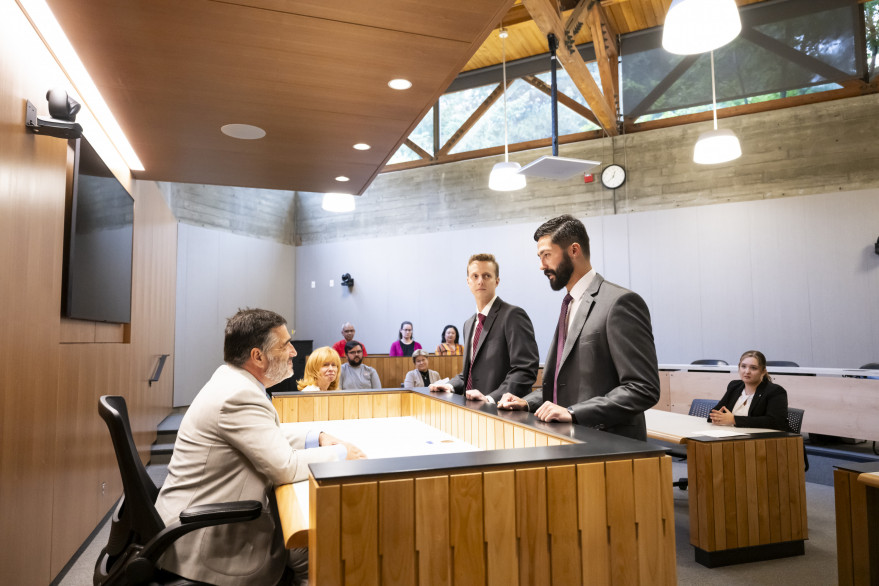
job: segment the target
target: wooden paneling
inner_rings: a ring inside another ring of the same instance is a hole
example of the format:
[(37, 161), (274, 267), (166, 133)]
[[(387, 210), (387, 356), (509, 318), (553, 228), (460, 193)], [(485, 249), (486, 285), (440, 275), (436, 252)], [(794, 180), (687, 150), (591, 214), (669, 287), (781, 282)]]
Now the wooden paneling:
[(868, 546), (869, 541), (868, 532), (866, 486), (856, 480), (861, 473), (836, 468), (834, 474), (838, 575), (839, 585), (870, 585), (870, 574)]
[[(24, 99), (31, 99), (45, 115), (45, 89), (69, 84), (14, 2), (0, 5), (0, 232), (3, 244), (0, 248), (0, 348), (0, 512), (5, 530), (0, 534), (0, 575), (10, 584), (49, 584), (121, 494), (121, 483), (107, 430), (97, 412), (97, 398), (102, 394), (121, 394), (127, 399), (134, 437), (143, 455), (155, 437), (156, 424), (170, 411), (173, 367), (167, 364), (162, 380), (149, 387), (146, 380), (158, 354), (173, 354), (174, 300), (176, 273), (176, 223), (155, 184), (134, 182), (111, 162), (110, 166), (131, 189), (135, 202), (132, 310), (131, 327), (62, 320), (60, 314), (67, 147), (66, 140), (28, 134), (24, 128)], [(95, 124), (84, 107), (78, 119), (88, 131), (95, 132)]]
[[(402, 387), (407, 373), (415, 368), (411, 357), (391, 357), (387, 355), (377, 355), (369, 354), (362, 362), (376, 369), (383, 388)], [(438, 372), (441, 378), (452, 378), (463, 371), (463, 356), (438, 356), (431, 354), (429, 358), (429, 368)]]

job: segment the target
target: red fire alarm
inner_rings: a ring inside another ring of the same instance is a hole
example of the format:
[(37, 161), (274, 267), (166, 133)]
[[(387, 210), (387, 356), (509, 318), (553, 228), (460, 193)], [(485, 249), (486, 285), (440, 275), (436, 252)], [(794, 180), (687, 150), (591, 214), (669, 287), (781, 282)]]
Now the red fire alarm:
[(594, 182), (594, 178), (593, 174), (584, 174), (584, 183), (592, 183)]

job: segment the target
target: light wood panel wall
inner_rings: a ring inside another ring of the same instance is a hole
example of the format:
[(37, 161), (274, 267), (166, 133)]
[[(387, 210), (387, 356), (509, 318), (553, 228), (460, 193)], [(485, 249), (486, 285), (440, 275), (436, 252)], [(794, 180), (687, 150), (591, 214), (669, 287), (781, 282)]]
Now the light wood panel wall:
[(870, 584), (870, 569), (866, 485), (857, 481), (860, 472), (846, 470), (834, 469), (834, 478), (838, 574), (838, 583), (843, 586), (865, 586)]
[[(829, 376), (772, 375), (773, 381), (784, 387), (788, 395), (789, 407), (805, 409), (802, 432), (817, 433), (873, 440), (879, 440), (879, 418), (875, 417), (879, 410), (879, 380)], [(737, 377), (736, 373), (686, 372), (660, 372), (660, 382), (667, 376), (668, 384), (668, 405), (670, 412), (687, 413), (692, 400), (698, 398), (721, 399), (729, 382)], [(663, 408), (663, 395), (657, 408)]]
[(758, 440), (711, 442), (687, 441), (689, 477), (698, 479), (690, 487), (698, 493), (690, 496), (690, 543), (695, 546), (709, 552), (807, 539), (808, 535), (802, 437), (784, 437)]
[[(387, 388), (402, 387), (407, 373), (415, 368), (412, 357), (393, 357), (386, 355), (377, 355), (369, 354), (362, 362), (376, 369), (383, 387)], [(445, 356), (429, 355), (429, 368), (438, 372), (441, 378), (451, 378), (463, 371), (463, 356)]]
[[(127, 399), (135, 438), (143, 455), (154, 438), (156, 425), (170, 409), (173, 367), (167, 364), (161, 381), (150, 386), (146, 383), (157, 354), (173, 354), (174, 295), (176, 275), (176, 223), (154, 183), (131, 181), (127, 175), (119, 178), (130, 187), (135, 201), (133, 268), (132, 323), (121, 343), (101, 343), (106, 328), (86, 325), (92, 336), (73, 345), (60, 316), (67, 141), (24, 132), (25, 98), (39, 103), (43, 114), (47, 88), (70, 85), (14, 1), (0, 4), (0, 263), (0, 424), (3, 438), (0, 442), (0, 576), (10, 584), (49, 584), (121, 494), (121, 484), (108, 432), (97, 414), (97, 398), (102, 394), (123, 394)], [(85, 124), (88, 114), (84, 108), (79, 117)]]
[(455, 473), (429, 472), (413, 478), (330, 484), (311, 482), (310, 583), (320, 586), (331, 584), (496, 584), (513, 585), (566, 584), (676, 584), (671, 461), (666, 457), (546, 466), (496, 468)]

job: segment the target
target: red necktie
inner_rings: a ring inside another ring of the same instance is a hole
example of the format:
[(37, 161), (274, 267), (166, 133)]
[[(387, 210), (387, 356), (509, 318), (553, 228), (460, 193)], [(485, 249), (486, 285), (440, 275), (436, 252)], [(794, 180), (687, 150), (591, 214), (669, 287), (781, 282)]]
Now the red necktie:
[(466, 384), (466, 389), (468, 390), (472, 389), (472, 373), (473, 363), (475, 359), (476, 351), (481, 333), (482, 333), (484, 321), (486, 316), (480, 313), (478, 315), (478, 323), (476, 327), (471, 352), (471, 362)]
[(562, 357), (567, 334), (567, 318), (569, 305), (573, 298), (570, 294), (566, 294), (563, 300), (558, 325), (558, 334), (556, 352), (556, 359), (554, 376), (553, 395), (553, 403), (558, 404), (557, 395), (558, 397), (558, 379), (559, 371), (562, 361)]

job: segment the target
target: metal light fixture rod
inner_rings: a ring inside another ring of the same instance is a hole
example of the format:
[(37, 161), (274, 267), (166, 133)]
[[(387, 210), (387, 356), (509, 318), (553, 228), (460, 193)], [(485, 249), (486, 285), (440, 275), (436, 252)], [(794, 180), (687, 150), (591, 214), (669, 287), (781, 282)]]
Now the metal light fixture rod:
[(717, 130), (718, 126), (717, 127), (716, 99), (715, 72), (713, 50), (710, 53), (711, 68), (712, 84), (712, 96), (713, 112), (714, 130)]
[(507, 119), (507, 104), (506, 93), (507, 83), (505, 63), (505, 40), (507, 37), (506, 29), (502, 27), (499, 33), (499, 35), (502, 41), (502, 63), (503, 85), (503, 98), (504, 120), (504, 137), (505, 157), (504, 161), (508, 163), (508, 142)]
[(551, 108), (552, 130), (552, 156), (558, 156), (558, 109), (557, 86), (557, 58), (556, 53), (558, 46), (558, 38), (551, 32), (547, 37), (551, 59)]

